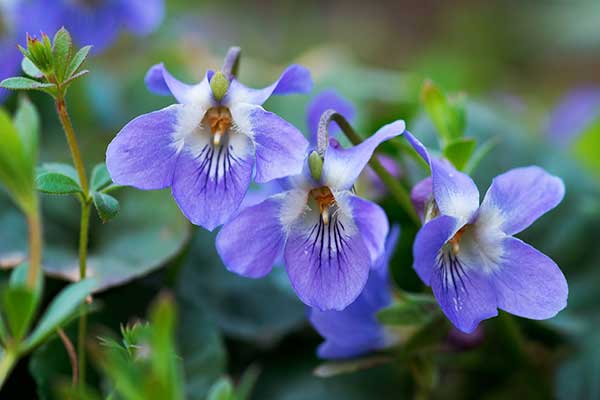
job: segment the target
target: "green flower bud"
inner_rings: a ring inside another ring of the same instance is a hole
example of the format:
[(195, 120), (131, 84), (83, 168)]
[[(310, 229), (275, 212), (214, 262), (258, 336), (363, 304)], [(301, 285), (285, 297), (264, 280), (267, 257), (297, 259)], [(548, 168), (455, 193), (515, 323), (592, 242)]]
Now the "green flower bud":
[(225, 75), (220, 71), (215, 73), (210, 81), (210, 85), (213, 95), (217, 101), (220, 101), (225, 95), (229, 87), (229, 81)]
[(321, 179), (322, 172), (323, 166), (323, 161), (317, 151), (312, 151), (310, 155), (308, 160), (310, 173), (313, 178), (318, 181)]
[(21, 51), (40, 71), (46, 75), (51, 73), (53, 69), (52, 43), (47, 35), (42, 34), (42, 41), (37, 38), (27, 35), (27, 49), (19, 47)]

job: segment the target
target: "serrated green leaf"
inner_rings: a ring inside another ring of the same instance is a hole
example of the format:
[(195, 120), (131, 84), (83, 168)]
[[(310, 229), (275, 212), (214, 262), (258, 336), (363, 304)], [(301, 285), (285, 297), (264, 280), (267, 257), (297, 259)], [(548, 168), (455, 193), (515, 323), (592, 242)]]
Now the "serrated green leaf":
[(93, 192), (92, 195), (93, 202), (100, 218), (105, 223), (116, 216), (120, 210), (120, 206), (118, 200), (111, 196), (107, 194), (98, 192)]
[(57, 173), (68, 176), (70, 178), (75, 181), (79, 184), (79, 178), (76, 170), (73, 166), (69, 164), (59, 163), (45, 163), (38, 167), (35, 175), (40, 175), (44, 173)]
[(32, 208), (35, 202), (34, 197), (34, 192), (33, 165), (23, 144), (21, 138), (7, 113), (0, 109), (0, 151), (0, 180), (6, 187), (13, 198), (21, 208), (27, 212)]
[(55, 72), (58, 82), (62, 82), (65, 78), (65, 74), (71, 62), (72, 42), (69, 32), (63, 27), (56, 32), (53, 40), (52, 53)]
[(79, 78), (88, 74), (89, 72), (89, 70), (83, 70), (71, 76), (70, 78), (66, 79), (63, 83), (63, 88), (67, 88)]
[(79, 306), (83, 303), (87, 296), (90, 295), (96, 284), (94, 279), (86, 279), (70, 285), (69, 285), (57, 295), (49, 306), (30, 336), (24, 341), (23, 345), (20, 349), (21, 352), (26, 352), (34, 348), (44, 341), (49, 336), (53, 333), (78, 310)]
[(19, 104), (13, 121), (16, 129), (21, 138), (24, 147), (29, 157), (29, 161), (31, 165), (35, 165), (37, 161), (39, 134), (40, 125), (39, 116), (36, 109), (26, 96), (22, 96), (19, 100)]
[(21, 63), (21, 67), (24, 73), (33, 78), (35, 78), (40, 79), (44, 77), (44, 75), (35, 65), (29, 58), (25, 57), (24, 56)]
[(36, 185), (38, 190), (44, 193), (51, 194), (60, 194), (64, 195), (67, 194), (82, 193), (82, 190), (78, 182), (71, 177), (67, 175), (56, 172), (43, 172), (36, 177)]
[(52, 88), (56, 88), (56, 85), (51, 83), (45, 83), (34, 80), (29, 78), (23, 77), (12, 77), (4, 80), (0, 83), (0, 87), (7, 89), (14, 90), (40, 90)]
[(112, 183), (110, 175), (105, 164), (106, 163), (100, 163), (95, 166), (92, 172), (91, 179), (91, 189), (95, 191), (99, 191), (107, 186)]
[(65, 76), (68, 78), (71, 78), (83, 64), (85, 62), (89, 52), (92, 46), (87, 45), (81, 48), (73, 57), (70, 63)]
[(445, 158), (451, 162), (457, 170), (464, 170), (470, 159), (472, 154), (475, 149), (476, 144), (476, 140), (472, 138), (458, 138), (460, 139), (455, 139), (446, 145), (443, 152)]
[(234, 400), (234, 396), (233, 385), (230, 379), (226, 377), (223, 377), (216, 382), (211, 388), (207, 396), (207, 400)]
[(377, 318), (382, 324), (389, 325), (421, 325), (431, 321), (433, 314), (432, 306), (435, 306), (435, 299), (427, 295), (408, 295), (404, 298), (381, 310), (377, 314)]

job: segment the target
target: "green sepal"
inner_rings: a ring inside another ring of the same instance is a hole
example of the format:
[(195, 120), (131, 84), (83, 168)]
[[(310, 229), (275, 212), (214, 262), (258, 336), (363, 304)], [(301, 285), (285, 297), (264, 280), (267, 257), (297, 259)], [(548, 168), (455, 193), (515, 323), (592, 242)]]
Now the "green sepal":
[(112, 183), (110, 175), (108, 171), (105, 163), (100, 163), (95, 166), (92, 171), (91, 180), (91, 189), (94, 191), (100, 191), (107, 186)]
[(457, 170), (464, 170), (472, 155), (476, 145), (476, 140), (473, 138), (459, 138), (453, 140), (444, 147), (443, 153), (444, 157), (448, 160), (454, 165)]
[(120, 209), (119, 203), (117, 199), (107, 194), (99, 192), (94, 191), (92, 194), (92, 199), (95, 207), (97, 211), (98, 215), (104, 223), (115, 217), (118, 213)]
[(323, 164), (323, 160), (317, 151), (312, 151), (308, 158), (309, 168), (311, 175), (316, 181), (320, 181), (322, 174)]
[(213, 76), (210, 81), (210, 86), (214, 97), (218, 102), (224, 97), (229, 87), (229, 81), (225, 75), (221, 71), (217, 71)]

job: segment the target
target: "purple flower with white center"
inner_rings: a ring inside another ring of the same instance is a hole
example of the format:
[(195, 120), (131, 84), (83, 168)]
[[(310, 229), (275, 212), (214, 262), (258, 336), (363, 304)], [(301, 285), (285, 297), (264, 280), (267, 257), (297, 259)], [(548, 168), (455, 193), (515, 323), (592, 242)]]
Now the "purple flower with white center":
[(577, 88), (571, 91), (561, 100), (552, 113), (547, 128), (547, 133), (551, 140), (559, 145), (567, 145), (574, 141), (581, 134), (595, 121), (600, 117), (600, 87), (589, 86)]
[(566, 279), (556, 264), (547, 256), (513, 236), (526, 228), (542, 215), (559, 204), (565, 194), (562, 180), (535, 166), (514, 169), (495, 177), (480, 206), (478, 189), (469, 176), (454, 169), (448, 162), (430, 157), (424, 146), (407, 131), (404, 135), (418, 153), (430, 164), (432, 181), (423, 183), (418, 191), (413, 191), (413, 200), (422, 201), (428, 185), (432, 191), (424, 210), (425, 224), (418, 233), (414, 245), (414, 268), (424, 283), (431, 287), (436, 298), (445, 314), (459, 330), (470, 333), (477, 327), (480, 321), (497, 315), (497, 308), (519, 316), (534, 319), (550, 319), (566, 306), (568, 291)]
[(176, 81), (160, 63), (149, 70), (145, 81), (152, 92), (164, 94), (171, 93), (179, 103), (134, 119), (122, 129), (108, 147), (106, 164), (114, 182), (146, 190), (154, 190), (170, 187), (177, 204), (191, 222), (211, 230), (227, 221), (240, 205), (250, 183), (252, 172), (255, 167), (255, 181), (261, 183), (299, 173), (302, 169), (304, 157), (308, 144), (302, 134), (290, 124), (275, 114), (266, 111), (260, 106), (273, 94), (284, 94), (309, 91), (311, 87), (310, 74), (304, 67), (290, 66), (275, 83), (263, 89), (250, 89), (240, 83), (233, 77), (228, 78), (221, 72), (209, 71), (201, 84), (189, 85)]
[(231, 271), (247, 277), (258, 278), (268, 274), (279, 255), (283, 252), (287, 272), (293, 288), (299, 297), (305, 304), (323, 311), (344, 309), (356, 299), (364, 288), (371, 268), (382, 252), (389, 227), (385, 212), (378, 205), (357, 196), (352, 191), (353, 185), (377, 146), (382, 142), (402, 134), (405, 129), (404, 121), (397, 121), (384, 127), (359, 145), (346, 149), (329, 145), (326, 138), (322, 142), (325, 148), (320, 151), (322, 170), (317, 175), (311, 163), (315, 152), (305, 159), (303, 172), (287, 181), (288, 190), (270, 197), (256, 205), (246, 208), (224, 225), (217, 237), (216, 243), (217, 249), (226, 267)]
[(94, 52), (101, 52), (111, 45), (117, 38), (121, 29), (125, 29), (138, 36), (145, 36), (154, 31), (162, 21), (164, 17), (164, 0), (25, 0), (20, 3), (20, 14), (25, 30), (32, 32), (43, 31), (47, 33), (55, 32), (62, 26), (68, 29), (76, 42), (87, 45), (92, 44)]
[(341, 359), (355, 357), (387, 347), (396, 341), (377, 320), (376, 313), (381, 309), (391, 304), (392, 298), (388, 270), (388, 265), (396, 246), (399, 233), (399, 227), (395, 226), (391, 229), (386, 241), (384, 253), (378, 258), (370, 272), (366, 286), (358, 298), (343, 311), (321, 311), (314, 309), (309, 309), (309, 320), (316, 330), (325, 338), (325, 342), (319, 346), (317, 353), (320, 358), (327, 359)]

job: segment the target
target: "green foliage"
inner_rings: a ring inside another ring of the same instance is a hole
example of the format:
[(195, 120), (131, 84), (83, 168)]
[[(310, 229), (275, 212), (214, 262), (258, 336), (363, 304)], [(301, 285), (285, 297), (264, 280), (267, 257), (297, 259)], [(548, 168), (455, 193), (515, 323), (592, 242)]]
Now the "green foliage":
[(94, 279), (86, 279), (76, 283), (70, 284), (57, 295), (52, 301), (29, 337), (24, 341), (20, 351), (23, 352), (28, 352), (42, 343), (76, 313), (80, 306), (93, 290), (96, 283)]
[(406, 294), (391, 305), (383, 309), (378, 312), (378, 318), (381, 323), (387, 325), (421, 325), (430, 321), (434, 315), (438, 313), (437, 303), (432, 296), (423, 294)]
[(211, 388), (207, 396), (207, 400), (237, 400), (234, 391), (233, 384), (229, 378), (223, 377), (216, 382)]
[(96, 165), (92, 171), (91, 180), (91, 189), (95, 191), (100, 191), (113, 182), (112, 181), (110, 176), (105, 163), (101, 163)]
[(99, 216), (104, 223), (105, 223), (112, 219), (119, 213), (120, 207), (118, 200), (111, 196), (107, 194), (99, 192), (93, 192), (92, 195), (93, 202)]
[(589, 126), (574, 142), (572, 151), (582, 163), (588, 167), (599, 179), (600, 177), (600, 158), (598, 155), (598, 149), (600, 149), (600, 119), (599, 119), (589, 125)]
[(458, 138), (454, 139), (446, 145), (443, 152), (444, 157), (448, 160), (459, 170), (464, 170), (472, 155), (475, 149), (476, 143), (475, 139), (469, 138)]
[(36, 176), (36, 186), (39, 191), (48, 194), (66, 195), (67, 194), (77, 194), (82, 193), (82, 189), (80, 186), (78, 181), (73, 179), (71, 176), (58, 172), (49, 172), (43, 171)]
[(28, 162), (32, 165), (36, 165), (38, 154), (38, 146), (40, 130), (40, 120), (36, 109), (31, 102), (26, 96), (21, 96), (19, 99), (19, 103), (14, 118), (14, 124), (23, 144), (23, 146), (28, 157)]
[(463, 137), (466, 124), (466, 120), (464, 102), (464, 98), (459, 96), (452, 99), (448, 99), (441, 90), (430, 81), (426, 81), (423, 86), (421, 93), (421, 99), (426, 111), (433, 122), (444, 144), (450, 143), (455, 139)]
[[(27, 213), (31, 212), (35, 205), (34, 179), (33, 176), (35, 159), (32, 154), (35, 148), (32, 148), (32, 142), (31, 135), (35, 135), (35, 132), (30, 132), (20, 134), (12, 121), (6, 112), (0, 109), (0, 158), (0, 182), (4, 184), (9, 193), (18, 205)], [(29, 125), (24, 119), (31, 118), (30, 112), (22, 110), (19, 117), (19, 126), (26, 128), (35, 125), (31, 120)]]
[(62, 82), (65, 78), (66, 71), (69, 66), (71, 61), (72, 43), (72, 39), (68, 31), (63, 27), (56, 32), (53, 41), (52, 52), (55, 76), (58, 82)]

